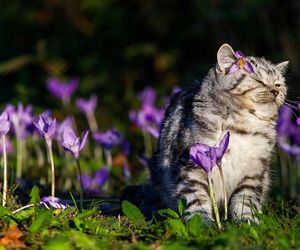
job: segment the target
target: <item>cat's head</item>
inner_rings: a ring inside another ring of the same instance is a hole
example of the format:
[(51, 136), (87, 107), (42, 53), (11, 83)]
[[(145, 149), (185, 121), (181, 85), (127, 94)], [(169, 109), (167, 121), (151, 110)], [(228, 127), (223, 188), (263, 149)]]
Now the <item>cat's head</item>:
[(284, 74), (287, 68), (289, 62), (287, 61), (276, 64), (271, 63), (263, 58), (259, 58), (250, 56), (244, 56), (241, 52), (237, 51), (236, 52), (227, 44), (223, 44), (217, 52), (217, 64), (215, 69), (217, 77), (218, 86), (222, 91), (226, 91), (229, 95), (241, 101), (250, 110), (254, 110), (264, 115), (263, 113), (269, 114), (271, 116), (278, 112), (279, 107), (283, 104), (287, 93), (287, 88), (285, 81)]

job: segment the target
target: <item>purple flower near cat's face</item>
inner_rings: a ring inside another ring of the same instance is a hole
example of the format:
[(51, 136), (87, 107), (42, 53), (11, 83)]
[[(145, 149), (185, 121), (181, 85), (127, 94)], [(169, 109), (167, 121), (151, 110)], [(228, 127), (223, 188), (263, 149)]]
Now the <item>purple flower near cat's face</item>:
[(193, 162), (198, 166), (201, 167), (208, 175), (212, 170), (212, 169), (216, 164), (217, 156), (214, 147), (211, 147), (205, 144), (201, 144), (197, 143), (199, 144), (194, 144), (190, 149), (190, 157)]
[(8, 114), (5, 110), (0, 116), (0, 136), (4, 136), (5, 135), (9, 132), (10, 128), (10, 124)]
[(252, 66), (248, 61), (244, 59), (244, 54), (240, 51), (236, 51), (234, 54), (237, 60), (235, 63), (230, 66), (228, 74), (229, 72), (229, 74), (233, 73), (242, 68), (246, 70), (249, 73), (253, 73), (254, 71), (254, 70)]
[(89, 98), (91, 99), (86, 100), (81, 98), (77, 99), (76, 104), (79, 109), (83, 112), (87, 114), (94, 113), (95, 110), (97, 105), (97, 96), (93, 95)]
[(72, 128), (68, 127), (65, 127), (63, 134), (61, 143), (65, 150), (71, 152), (76, 159), (79, 159), (79, 152), (83, 149), (86, 144), (88, 135), (88, 131), (84, 132), (84, 133), (81, 140), (79, 137), (77, 137)]
[(286, 152), (291, 155), (296, 156), (300, 155), (300, 127), (291, 121), (292, 117), (292, 110), (287, 106), (283, 105), (280, 110), (276, 128), (278, 137), (278, 143), (281, 148)]
[(115, 128), (113, 128), (104, 132), (95, 132), (93, 136), (94, 140), (98, 143), (102, 145), (105, 149), (110, 150), (115, 146), (119, 145), (123, 142), (124, 138), (124, 136)]
[(49, 91), (55, 96), (62, 100), (63, 103), (69, 103), (70, 99), (71, 96), (78, 86), (79, 80), (78, 78), (74, 78), (72, 79), (68, 82), (64, 82), (60, 80), (57, 78), (49, 78), (47, 82), (47, 86)]

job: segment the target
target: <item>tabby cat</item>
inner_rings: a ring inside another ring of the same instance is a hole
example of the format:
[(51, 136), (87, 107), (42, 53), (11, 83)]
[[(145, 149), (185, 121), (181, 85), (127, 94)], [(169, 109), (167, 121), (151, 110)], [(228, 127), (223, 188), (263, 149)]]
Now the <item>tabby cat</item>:
[[(213, 220), (213, 212), (212, 205), (208, 192), (208, 184), (207, 175), (203, 170), (192, 163), (189, 156), (189, 148), (196, 143), (204, 143), (212, 146), (217, 145), (227, 131), (231, 132), (229, 146), (222, 160), (222, 165), (227, 191), (229, 216), (235, 220), (246, 220), (258, 222), (253, 212), (254, 207), (260, 212), (262, 203), (266, 200), (270, 183), (270, 159), (276, 140), (275, 126), (279, 108), (283, 104), (287, 91), (284, 75), (288, 62), (274, 64), (264, 59), (250, 56), (244, 57), (239, 52), (235, 52), (228, 44), (223, 44), (217, 52), (217, 63), (215, 67), (211, 68), (203, 81), (195, 83), (173, 96), (167, 109), (161, 131), (156, 151), (149, 164), (151, 175), (151, 183), (163, 206), (176, 209), (179, 198), (185, 198), (187, 202), (186, 211), (188, 217), (195, 214), (201, 214), (206, 220)], [(215, 195), (220, 209), (224, 208), (224, 196), (221, 178), (216, 166), (211, 173)]]

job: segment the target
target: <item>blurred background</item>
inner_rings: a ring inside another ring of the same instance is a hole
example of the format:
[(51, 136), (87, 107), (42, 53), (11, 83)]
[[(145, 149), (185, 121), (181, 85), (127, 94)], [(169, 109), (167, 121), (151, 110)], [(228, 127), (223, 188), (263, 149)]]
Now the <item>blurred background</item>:
[(290, 92), (297, 96), (300, 92), (297, 86), (299, 78), (300, 32), (300, 2), (296, 0), (285, 1), (257, 0), (247, 0), (233, 1), (225, 0), (195, 1), (167, 0), (162, 1), (154, 0), (46, 0), (42, 1), (0, 0), (0, 81), (3, 87), (0, 96), (1, 104), (20, 101), (50, 108), (61, 107), (46, 90), (46, 81), (50, 76), (65, 77), (80, 77), (80, 83), (76, 94), (84, 97), (93, 92), (99, 96), (99, 118), (104, 126), (111, 126), (112, 121), (124, 127), (129, 120), (124, 108), (130, 109), (134, 105), (135, 93), (142, 90), (145, 85), (152, 85), (161, 96), (169, 94), (174, 86), (185, 86), (195, 79), (201, 79), (215, 62), (216, 52), (220, 45), (225, 42), (249, 55), (262, 56), (274, 62), (290, 60), (290, 68), (288, 74), (288, 81)]
[[(196, 79), (201, 80), (211, 66), (215, 64), (217, 49), (225, 42), (249, 55), (254, 55), (268, 59), (275, 63), (290, 60), (290, 66), (286, 76), (290, 91), (289, 100), (296, 100), (300, 93), (299, 83), (300, 45), (300, 1), (250, 0), (231, 1), (227, 0), (163, 0), (42, 0), (0, 0), (0, 83), (2, 87), (0, 94), (0, 103), (4, 108), (7, 103), (15, 103), (34, 104), (35, 113), (50, 108), (56, 117), (65, 117), (70, 110), (61, 109), (61, 103), (47, 89), (47, 81), (51, 76), (67, 80), (76, 76), (80, 79), (79, 84), (72, 101), (78, 96), (86, 98), (93, 93), (99, 98), (96, 116), (102, 130), (115, 126), (119, 128), (134, 145), (133, 150), (142, 146), (142, 142), (138, 143), (130, 133), (132, 126), (128, 116), (128, 110), (139, 108), (140, 102), (136, 94), (147, 86), (151, 86), (156, 89), (158, 97), (158, 105), (163, 105), (165, 96), (169, 96), (175, 86), (184, 87)], [(87, 128), (87, 123), (83, 118), (77, 121), (80, 128)], [(74, 107), (72, 113), (81, 118), (81, 114)]]

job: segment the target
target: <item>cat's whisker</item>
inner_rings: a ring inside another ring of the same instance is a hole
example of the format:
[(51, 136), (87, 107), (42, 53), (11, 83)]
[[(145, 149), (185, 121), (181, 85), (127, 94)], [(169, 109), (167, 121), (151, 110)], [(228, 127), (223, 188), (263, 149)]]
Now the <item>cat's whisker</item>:
[(285, 103), (283, 104), (291, 108), (291, 111), (294, 117), (297, 118), (298, 117), (296, 113), (295, 113), (293, 109), (296, 109), (298, 112), (299, 109), (293, 106), (288, 103)]
[(299, 101), (294, 101), (287, 99), (284, 101), (298, 105)]

